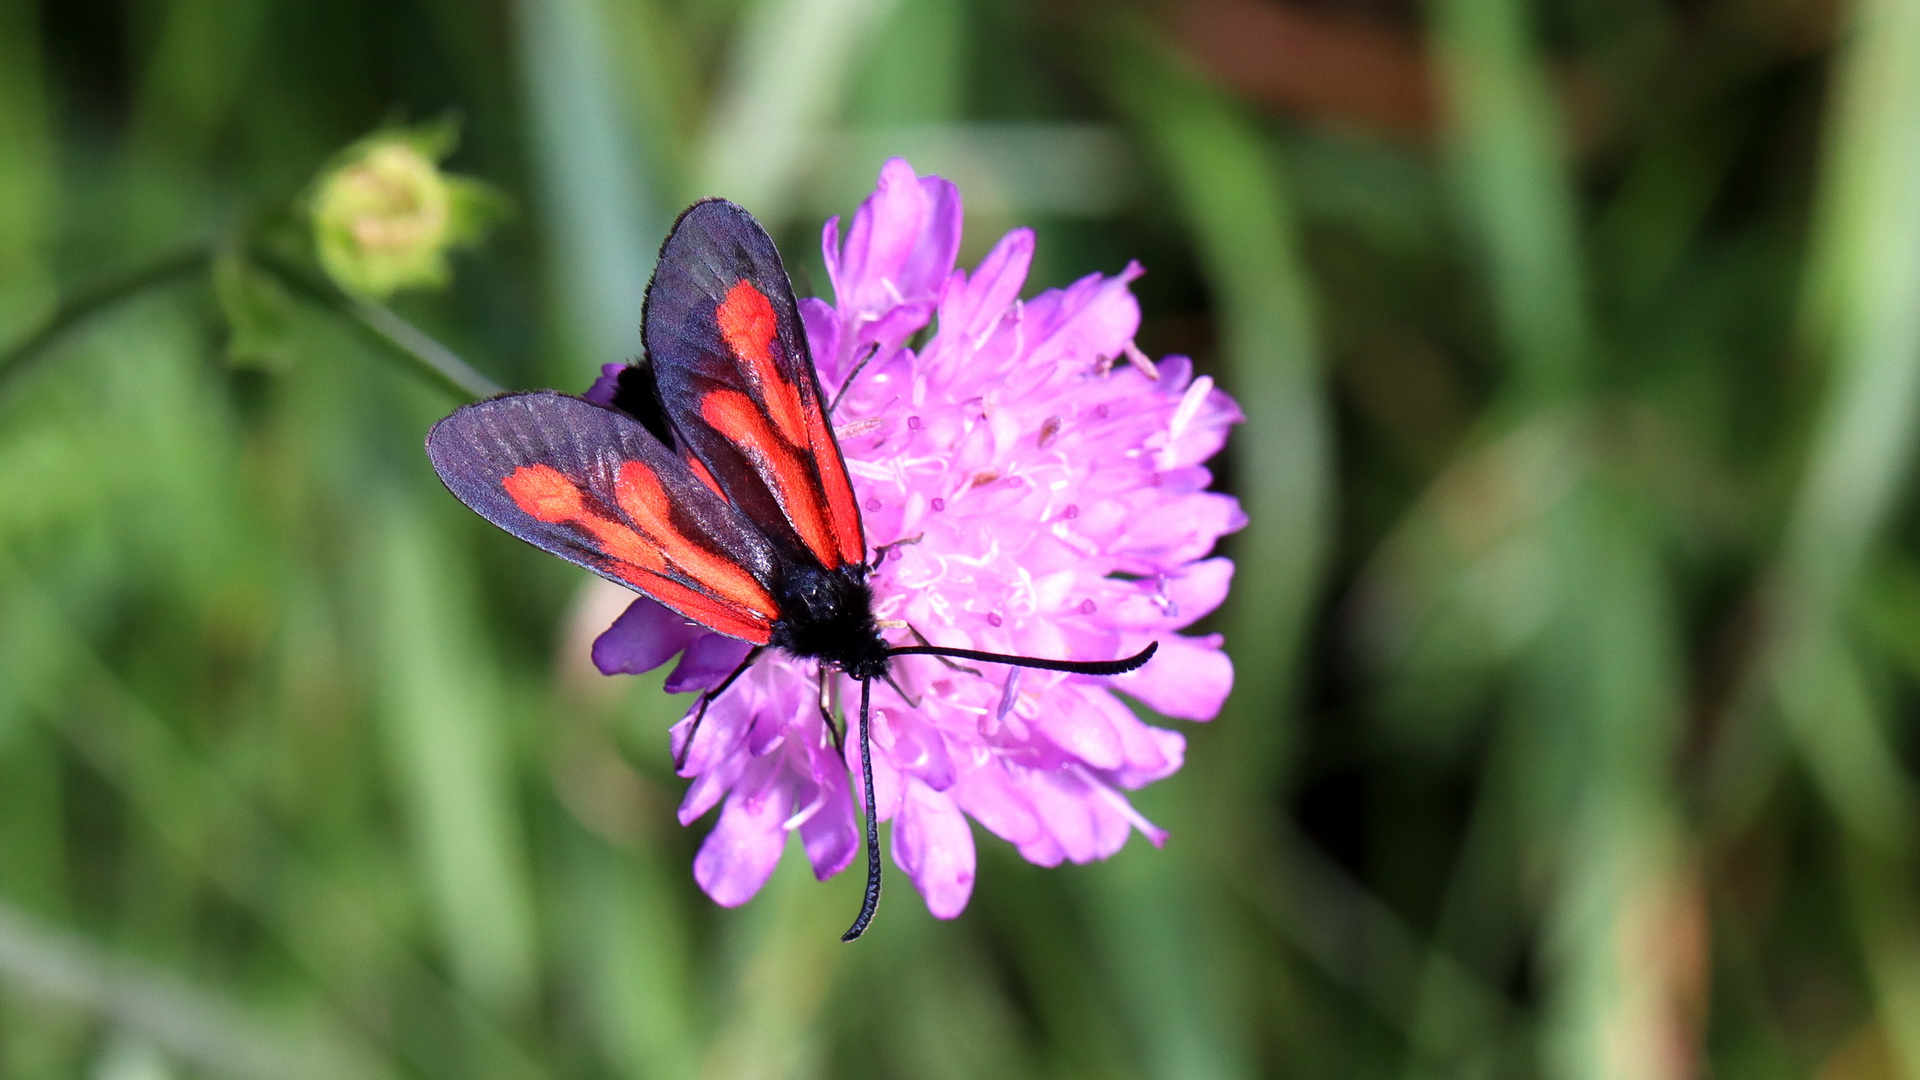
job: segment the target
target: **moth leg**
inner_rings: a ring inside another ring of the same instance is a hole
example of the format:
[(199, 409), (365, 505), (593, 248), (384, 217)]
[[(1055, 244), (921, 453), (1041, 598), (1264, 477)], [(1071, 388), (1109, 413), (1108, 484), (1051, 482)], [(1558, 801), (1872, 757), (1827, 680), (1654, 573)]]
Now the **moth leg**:
[(893, 688), (910, 707), (917, 710), (921, 703), (920, 699), (908, 692), (895, 680), (890, 671), (881, 676), (889, 686)]
[[(949, 658), (935, 654), (933, 657), (949, 668), (978, 676), (984, 675), (979, 670), (956, 662)], [(909, 623), (907, 628), (920, 645), (932, 648), (933, 644), (919, 631)]]
[(702, 692), (696, 705), (696, 713), (686, 739), (674, 762), (675, 772), (683, 770), (695, 738), (711, 702), (731, 686), (757, 659), (766, 646), (754, 646), (734, 669), (716, 687)]
[(832, 708), (832, 696), (828, 665), (822, 662), (817, 668), (818, 702), (821, 716), (832, 739), (836, 752), (844, 756), (844, 729), (837, 721)]
[(846, 395), (855, 379), (878, 352), (879, 344), (875, 342), (869, 346), (864, 356), (860, 358), (845, 378), (830, 402), (827, 411), (830, 418)]
[(874, 557), (868, 565), (868, 571), (877, 570), (894, 550), (901, 547), (919, 543), (925, 538), (923, 533), (876, 547)]

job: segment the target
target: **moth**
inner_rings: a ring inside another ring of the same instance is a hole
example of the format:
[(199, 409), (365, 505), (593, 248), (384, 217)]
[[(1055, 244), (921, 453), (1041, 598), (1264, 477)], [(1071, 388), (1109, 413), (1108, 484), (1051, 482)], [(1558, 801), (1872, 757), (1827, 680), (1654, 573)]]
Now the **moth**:
[(655, 600), (695, 623), (754, 645), (737, 667), (696, 702), (695, 722), (769, 648), (840, 671), (860, 683), (859, 738), (868, 876), (861, 908), (843, 942), (864, 934), (878, 908), (881, 874), (868, 722), (871, 682), (888, 678), (894, 656), (927, 655), (1101, 676), (1133, 671), (1151, 659), (1157, 643), (1126, 659), (1096, 661), (1032, 658), (920, 643), (891, 644), (875, 615), (869, 577), (889, 548), (871, 550), (785, 268), (771, 237), (746, 210), (722, 199), (697, 202), (680, 216), (663, 246), (642, 310), (644, 356), (620, 372), (611, 408), (551, 390), (512, 393), (460, 408), (431, 428), (426, 451), (443, 484), (468, 507), (515, 537)]

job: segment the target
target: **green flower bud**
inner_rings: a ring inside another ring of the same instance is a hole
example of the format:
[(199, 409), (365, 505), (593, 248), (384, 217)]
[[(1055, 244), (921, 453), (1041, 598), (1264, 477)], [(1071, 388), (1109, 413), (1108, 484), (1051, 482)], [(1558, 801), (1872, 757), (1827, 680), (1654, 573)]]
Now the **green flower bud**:
[(319, 179), (309, 202), (315, 245), (321, 266), (336, 283), (351, 293), (382, 298), (400, 289), (443, 286), (449, 278), (448, 252), (476, 241), (501, 208), (501, 199), (485, 184), (441, 172), (436, 161), (452, 148), (452, 128), (444, 124), (416, 130), (377, 133), (348, 149), (341, 162)]

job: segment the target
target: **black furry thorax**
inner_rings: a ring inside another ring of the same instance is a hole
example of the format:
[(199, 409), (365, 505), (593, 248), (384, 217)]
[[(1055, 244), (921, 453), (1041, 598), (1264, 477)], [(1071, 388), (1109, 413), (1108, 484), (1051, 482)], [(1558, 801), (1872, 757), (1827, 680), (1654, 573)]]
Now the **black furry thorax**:
[(866, 580), (867, 566), (853, 565), (827, 570), (803, 563), (787, 567), (775, 587), (775, 598), (783, 617), (774, 625), (770, 643), (794, 655), (822, 660), (837, 666), (856, 679), (881, 677), (887, 670), (887, 646), (872, 614), (872, 591)]

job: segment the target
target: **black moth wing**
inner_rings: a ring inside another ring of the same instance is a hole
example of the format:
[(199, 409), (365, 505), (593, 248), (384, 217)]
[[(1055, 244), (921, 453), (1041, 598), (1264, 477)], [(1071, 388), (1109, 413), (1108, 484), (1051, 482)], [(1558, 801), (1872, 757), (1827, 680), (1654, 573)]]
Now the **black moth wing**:
[[(859, 562), (864, 558), (859, 512), (847, 480), (844, 461), (825, 412), (825, 402), (788, 275), (773, 240), (747, 210), (723, 199), (699, 201), (682, 214), (663, 247), (643, 308), (643, 336), (658, 400), (678, 440), (706, 466), (728, 499), (793, 549), (794, 556), (831, 567)], [(705, 412), (716, 390), (744, 394), (770, 422), (780, 419), (780, 406), (769, 393), (795, 393), (809, 436), (788, 441), (805, 478), (804, 493), (788, 476), (742, 445), (740, 431), (718, 429)], [(729, 343), (716, 313), (742, 283), (752, 285), (772, 310), (774, 330), (766, 352), (774, 378), (757, 379), (753, 364)], [(838, 550), (824, 559), (818, 531), (810, 536), (798, 516), (800, 503), (810, 504)]]
[(426, 451), (441, 480), (457, 498), (489, 521), (518, 538), (621, 585), (642, 591), (694, 620), (735, 636), (765, 640), (764, 633), (740, 633), (744, 622), (769, 629), (773, 620), (763, 612), (741, 611), (737, 593), (673, 565), (663, 574), (646, 572), (630, 556), (623, 535), (598, 535), (595, 523), (542, 520), (525, 510), (508, 491), (507, 480), (524, 467), (546, 466), (575, 484), (598, 519), (645, 536), (621, 507), (617, 487), (622, 466), (635, 461), (646, 467), (665, 491), (675, 543), (690, 543), (742, 570), (769, 593), (776, 578), (776, 549), (753, 523), (701, 481), (681, 458), (630, 416), (553, 390), (504, 395), (460, 408), (436, 424), (427, 435)]

